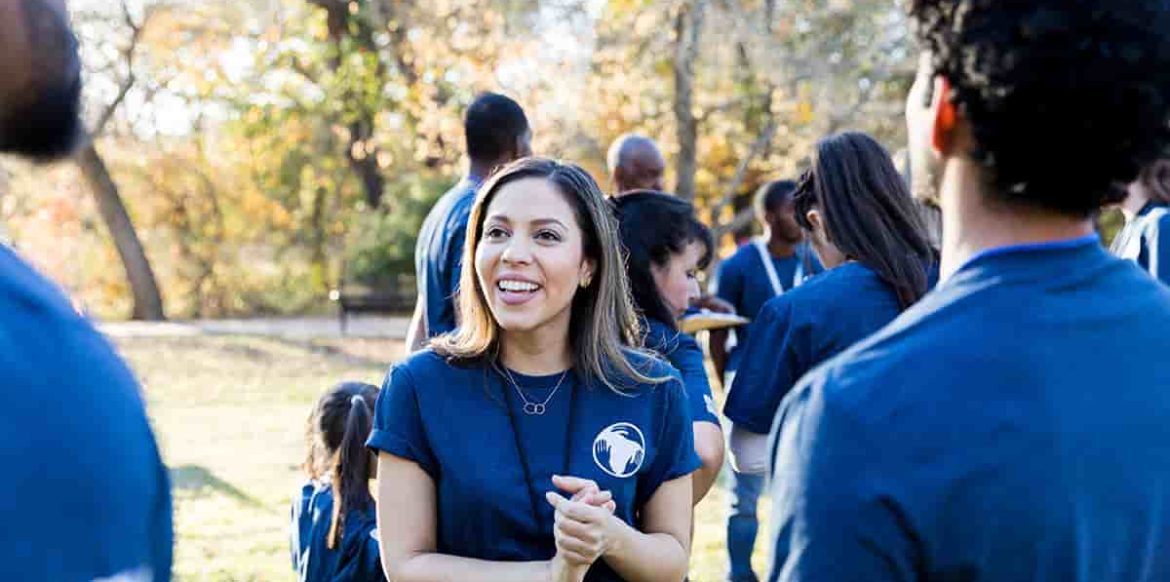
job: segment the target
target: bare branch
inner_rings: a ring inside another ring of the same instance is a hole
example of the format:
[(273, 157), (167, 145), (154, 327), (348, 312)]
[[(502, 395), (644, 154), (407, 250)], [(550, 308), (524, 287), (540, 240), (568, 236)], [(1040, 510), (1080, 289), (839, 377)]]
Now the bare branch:
[(767, 146), (771, 141), (778, 127), (776, 120), (770, 120), (768, 124), (750, 147), (747, 153), (740, 161), (732, 180), (728, 185), (722, 197), (712, 208), (712, 212), (717, 216), (720, 210), (733, 202), (744, 180), (749, 166), (760, 153), (765, 150)]
[(713, 236), (717, 240), (726, 234), (738, 231), (748, 226), (754, 218), (754, 208), (749, 206), (738, 211), (734, 217), (728, 222), (724, 224), (715, 226), (712, 230)]
[(91, 138), (95, 138), (101, 135), (117, 109), (124, 100), (126, 96), (135, 83), (135, 77), (132, 71), (123, 82), (115, 99), (105, 107), (101, 115), (91, 131)]

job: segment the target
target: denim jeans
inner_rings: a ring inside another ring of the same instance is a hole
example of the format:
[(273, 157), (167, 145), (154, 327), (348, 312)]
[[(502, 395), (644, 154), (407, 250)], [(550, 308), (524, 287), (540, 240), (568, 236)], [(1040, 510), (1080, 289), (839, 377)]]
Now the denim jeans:
[(734, 483), (732, 491), (731, 502), (727, 526), (727, 545), (730, 563), (729, 582), (757, 582), (758, 579), (751, 567), (751, 557), (759, 527), (757, 516), (757, 507), (765, 479), (764, 475), (749, 475), (732, 471)]

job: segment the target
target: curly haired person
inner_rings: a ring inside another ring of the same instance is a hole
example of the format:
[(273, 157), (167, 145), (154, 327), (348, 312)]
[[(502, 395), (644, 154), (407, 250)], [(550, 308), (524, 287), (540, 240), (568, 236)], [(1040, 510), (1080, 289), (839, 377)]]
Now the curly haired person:
[(1131, 262), (1111, 256), (1097, 240), (1090, 218), (1170, 144), (1170, 4), (1165, 0), (911, 0), (910, 9), (924, 53), (906, 106), (916, 188), (934, 186), (943, 214), (942, 280), (937, 288), (877, 333), (803, 378), (784, 401), (773, 426), (774, 580), (930, 580), (1129, 581), (1170, 579), (1170, 365), (1170, 292)]

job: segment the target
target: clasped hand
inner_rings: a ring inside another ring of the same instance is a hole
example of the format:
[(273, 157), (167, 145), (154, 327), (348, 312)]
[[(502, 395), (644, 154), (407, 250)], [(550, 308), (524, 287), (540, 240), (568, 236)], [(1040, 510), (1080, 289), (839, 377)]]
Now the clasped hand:
[(567, 569), (576, 573), (569, 580), (580, 580), (589, 566), (611, 549), (614, 540), (613, 527), (616, 519), (613, 515), (616, 508), (611, 492), (601, 490), (593, 480), (564, 476), (553, 476), (553, 484), (560, 490), (572, 496), (567, 498), (555, 492), (546, 492), (546, 501), (555, 508), (554, 537), (557, 549), (557, 558), (563, 561)]

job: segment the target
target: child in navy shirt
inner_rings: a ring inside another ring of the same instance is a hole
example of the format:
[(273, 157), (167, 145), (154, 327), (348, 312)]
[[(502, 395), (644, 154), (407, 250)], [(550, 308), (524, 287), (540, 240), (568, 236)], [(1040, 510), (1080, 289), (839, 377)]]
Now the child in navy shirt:
[(383, 580), (375, 522), (374, 501), (370, 494), (369, 483), (373, 469), (373, 457), (364, 444), (371, 430), (372, 413), (378, 394), (377, 386), (356, 382), (343, 382), (322, 395), (307, 422), (308, 454), (305, 467), (310, 479), (301, 488), (292, 505), (291, 553), (293, 566), (301, 582)]
[(710, 260), (713, 250), (713, 241), (709, 230), (696, 219), (692, 205), (672, 195), (648, 191), (634, 191), (612, 201), (619, 220), (621, 238), (627, 253), (626, 264), (635, 305), (647, 324), (645, 346), (664, 357), (681, 373), (692, 416), (695, 444), (702, 466), (694, 475), (693, 491), (695, 504), (702, 498), (714, 483), (723, 464), (724, 441), (700, 347), (692, 336), (678, 330), (676, 321), (699, 296), (697, 274)]

